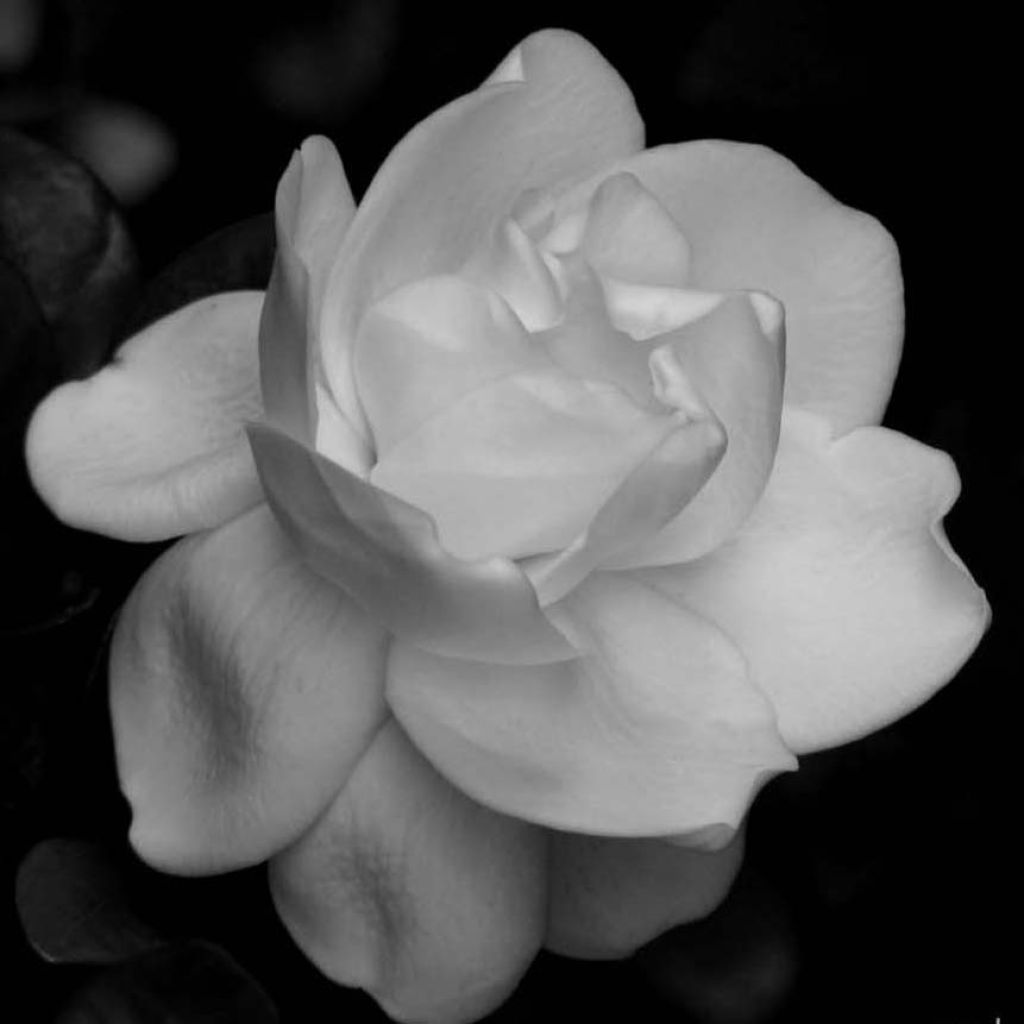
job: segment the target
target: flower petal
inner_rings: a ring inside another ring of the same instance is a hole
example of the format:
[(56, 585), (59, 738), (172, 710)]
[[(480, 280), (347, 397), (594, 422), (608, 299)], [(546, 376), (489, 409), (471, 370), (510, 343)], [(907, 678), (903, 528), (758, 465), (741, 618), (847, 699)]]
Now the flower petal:
[(652, 358), (651, 367), (669, 398), (678, 386), (685, 404), (692, 389), (724, 426), (728, 441), (727, 451), (709, 481), (664, 529), (606, 564), (615, 568), (681, 562), (702, 556), (731, 535), (755, 506), (769, 478), (777, 446), (782, 408), (785, 348), (781, 308), (768, 295), (753, 294), (728, 297), (704, 317), (676, 330)]
[(379, 622), (398, 635), (431, 650), (459, 657), (480, 657), (500, 662), (531, 663), (573, 656), (571, 648), (540, 609), (534, 590), (523, 572), (507, 558), (468, 563), (453, 557), (438, 544), (434, 523), (423, 512), (380, 490), (269, 426), (257, 423), (248, 430), (267, 498), (278, 519), (310, 567), (356, 599)]
[(192, 873), (226, 870), (261, 861), (302, 832), (330, 801), (365, 748), (384, 715), (381, 684), (386, 636), (352, 602), (302, 567), (266, 507), (260, 507), (214, 532), (189, 538), (168, 551), (144, 576), (121, 614), (113, 641), (110, 670), (111, 704), (121, 785), (135, 812), (130, 840), (143, 858), (163, 870)]
[[(343, 455), (348, 469), (363, 469), (368, 460), (364, 441), (348, 420), (327, 401), (311, 360), (315, 354), (320, 308), (329, 268), (356, 209), (337, 151), (327, 139), (317, 136), (308, 138), (294, 155), (278, 186), (275, 205), (277, 248), (273, 272), (267, 290), (260, 321), (260, 378), (265, 413), (269, 422), (307, 444), (322, 437), (335, 456)], [(328, 406), (326, 423), (320, 422), (324, 406)]]
[(309, 958), (327, 975), (340, 983), (366, 988), (394, 1019), (453, 1024), (478, 1020), (505, 999), (538, 950), (544, 930), (546, 843), (541, 830), (483, 808), (453, 788), (430, 767), (392, 720), (380, 732), (331, 808), (302, 839), (271, 862), (271, 885), (275, 903), (287, 928)]
[(414, 741), (442, 773), (471, 796), (498, 810), (561, 829), (608, 835), (667, 835), (706, 829), (710, 844), (726, 839), (737, 827), (755, 790), (771, 775), (796, 764), (775, 733), (771, 706), (748, 681), (742, 656), (721, 631), (651, 589), (614, 573), (593, 575), (554, 610), (561, 613), (560, 625), (583, 653), (577, 659), (552, 665), (506, 666), (437, 657), (403, 642), (394, 643), (389, 657), (387, 691), (389, 704)]
[(498, 79), (440, 110), (410, 132), (389, 156), (364, 197), (329, 280), (321, 320), (321, 352), (326, 375), (340, 407), (354, 419), (359, 415), (349, 362), (356, 329), (364, 311), (384, 294), (421, 277), (454, 272), (485, 242), (494, 225), (507, 216), (521, 191), (580, 180), (608, 162), (637, 151), (642, 144), (642, 125), (629, 91), (617, 74), (585, 40), (565, 31), (544, 31), (528, 37), (517, 49), (518, 59), (503, 63)]
[(336, 149), (331, 141), (323, 136), (309, 136), (295, 154), (279, 186), (276, 209), (279, 237), (286, 239), (310, 274), (312, 306), (319, 309), (331, 264), (356, 213), (356, 205)]
[(521, 370), (551, 365), (537, 346), (531, 346), (526, 332), (504, 301), (497, 294), (454, 276), (429, 277), (397, 289), (370, 308), (360, 325), (353, 359), (360, 400), (372, 430), (378, 460), (414, 428), (482, 384)]
[(644, 572), (644, 579), (719, 624), (735, 641), (749, 661), (754, 682), (771, 696), (786, 743), (798, 753), (839, 744), (881, 727), (915, 707), (955, 674), (979, 641), (989, 618), (984, 596), (950, 548), (939, 524), (960, 489), (955, 469), (947, 455), (883, 428), (861, 428), (836, 441), (823, 418), (787, 409), (774, 474), (755, 512), (732, 542), (698, 562)]
[(543, 607), (559, 600), (596, 568), (608, 563), (625, 549), (633, 548), (666, 526), (699, 492), (715, 471), (725, 453), (726, 437), (718, 421), (705, 416), (683, 423), (666, 436), (640, 464), (634, 468), (599, 509), (584, 531), (560, 553), (527, 561), (525, 566)]
[(721, 141), (699, 141), (650, 149), (616, 165), (565, 200), (568, 206), (580, 206), (608, 173), (630, 172), (659, 199), (682, 230), (691, 250), (689, 287), (710, 290), (756, 289), (774, 295), (786, 308), (788, 353), (785, 402), (825, 415), (840, 434), (859, 425), (879, 422), (888, 400), (900, 357), (903, 326), (902, 284), (896, 246), (888, 232), (874, 219), (839, 203), (786, 159), (764, 147)]
[(513, 558), (559, 549), (569, 544), (618, 485), (679, 423), (674, 416), (648, 413), (613, 385), (574, 377), (555, 367), (547, 372), (512, 374), (480, 386), (425, 422), (391, 448), (371, 470), (371, 482), (432, 515), (446, 549), (467, 560), (497, 554)]
[(34, 485), (57, 515), (73, 526), (133, 541), (161, 540), (219, 524), (261, 501), (262, 494), (241, 424), (260, 413), (257, 355), (257, 328), (262, 292), (229, 292), (199, 300), (154, 323), (124, 343), (112, 363), (87, 380), (67, 383), (52, 392), (34, 413), (27, 439), (27, 457)]
[(632, 174), (620, 173), (606, 177), (591, 197), (589, 213), (580, 249), (582, 254), (600, 276), (644, 285), (681, 287), (687, 282), (690, 256), (687, 240), (664, 207)]
[(742, 830), (724, 848), (713, 851), (686, 848), (660, 839), (624, 839), (555, 832), (550, 835), (548, 928), (545, 947), (559, 954), (586, 959), (617, 959), (627, 956), (668, 929), (707, 916), (724, 899), (742, 863), (744, 841)]

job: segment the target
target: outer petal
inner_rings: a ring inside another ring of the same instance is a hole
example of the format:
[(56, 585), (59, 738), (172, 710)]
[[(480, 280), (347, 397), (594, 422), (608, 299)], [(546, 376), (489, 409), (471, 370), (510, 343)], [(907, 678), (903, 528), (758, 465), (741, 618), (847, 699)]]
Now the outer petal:
[(321, 350), (327, 377), (342, 409), (355, 418), (358, 413), (349, 360), (356, 326), (366, 308), (388, 291), (421, 277), (456, 271), (487, 240), (492, 227), (506, 216), (521, 191), (579, 180), (610, 161), (637, 151), (642, 143), (642, 126), (629, 91), (616, 73), (586, 41), (565, 31), (543, 31), (524, 40), (514, 57), (504, 62), (495, 81), (438, 111), (407, 135), (382, 166), (359, 208), (327, 288), (322, 317)]
[(261, 492), (242, 424), (260, 412), (257, 360), (257, 323), (263, 294), (234, 291), (199, 300), (162, 319), (128, 340), (118, 351), (115, 361), (87, 380), (67, 383), (52, 392), (34, 413), (27, 436), (27, 458), (34, 485), (57, 515), (73, 526), (133, 541), (160, 540), (219, 524), (260, 501)]
[(543, 937), (546, 894), (545, 837), (541, 830), (485, 809), (453, 788), (431, 769), (393, 721), (381, 731), (332, 807), (298, 843), (271, 862), (271, 885), (278, 911), (297, 942), (320, 969), (340, 983), (366, 988), (394, 1019), (445, 1024), (475, 1021), (504, 1000), (534, 956)]
[(623, 839), (554, 832), (550, 836), (548, 931), (545, 946), (556, 953), (586, 959), (615, 959), (627, 956), (668, 929), (701, 918), (712, 912), (726, 896), (742, 862), (744, 844), (742, 831), (722, 849), (713, 851), (690, 849), (659, 839)]
[(703, 830), (709, 843), (719, 843), (736, 829), (754, 791), (772, 774), (796, 764), (775, 733), (771, 707), (747, 681), (744, 662), (735, 647), (717, 629), (646, 587), (611, 573), (592, 576), (560, 605), (561, 625), (583, 655), (572, 662), (528, 667), (486, 664), (437, 657), (398, 641), (390, 651), (387, 690), (389, 705), (420, 748), (449, 779), (476, 799), (499, 810), (557, 828), (606, 835), (662, 835)]
[[(784, 158), (763, 147), (719, 141), (700, 141), (651, 149), (608, 170), (631, 172), (665, 205), (689, 242), (691, 253), (689, 287), (711, 290), (756, 289), (775, 295), (786, 308), (788, 357), (785, 402), (823, 414), (839, 432), (880, 420), (890, 394), (901, 350), (903, 321), (902, 286), (896, 245), (882, 226), (871, 217), (841, 205)], [(603, 176), (581, 189), (572, 202), (578, 204), (603, 180)]]
[(188, 539), (167, 552), (145, 575), (122, 612), (114, 638), (110, 665), (111, 703), (121, 784), (134, 812), (131, 840), (143, 858), (162, 869), (187, 873), (226, 870), (263, 860), (303, 831), (332, 798), (376, 731), (384, 714), (381, 693), (385, 636), (355, 605), (303, 567), (264, 506), (214, 532)]
[(346, 417), (335, 411), (326, 395), (318, 396), (317, 368), (313, 362), (323, 291), (328, 273), (356, 208), (337, 153), (331, 141), (314, 135), (294, 155), (278, 186), (275, 205), (277, 253), (260, 320), (260, 376), (266, 419), (302, 441), (312, 443), (326, 432), (325, 443), (335, 458), (343, 454), (347, 468), (362, 469), (367, 460), (362, 439)]
[(834, 441), (826, 421), (810, 414), (787, 410), (775, 471), (756, 512), (733, 541), (699, 562), (645, 572), (644, 579), (719, 624), (735, 641), (750, 662), (753, 680), (772, 697), (786, 743), (798, 753), (843, 743), (882, 726), (913, 708), (956, 673), (978, 642), (989, 620), (986, 600), (944, 538), (939, 523), (960, 489), (955, 469), (947, 455), (883, 428), (862, 428)]
[(482, 657), (501, 662), (530, 663), (572, 656), (572, 649), (540, 609), (535, 593), (524, 573), (508, 559), (468, 562), (457, 559), (440, 547), (433, 522), (423, 512), (369, 484), (278, 431), (264, 425), (252, 425), (250, 435), (267, 497), (281, 524), (312, 569), (355, 598), (372, 616), (397, 634), (432, 650), (461, 657)]

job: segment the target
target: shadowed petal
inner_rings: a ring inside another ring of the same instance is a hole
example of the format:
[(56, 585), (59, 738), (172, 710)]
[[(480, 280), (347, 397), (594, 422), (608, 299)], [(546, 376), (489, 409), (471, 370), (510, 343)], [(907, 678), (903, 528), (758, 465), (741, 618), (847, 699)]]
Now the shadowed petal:
[(487, 241), (494, 226), (508, 215), (521, 191), (580, 180), (608, 162), (638, 151), (642, 144), (642, 126), (629, 91), (617, 74), (586, 41), (566, 31), (544, 31), (526, 38), (492, 82), (441, 109), (410, 132), (388, 157), (361, 203), (329, 282), (321, 320), (321, 351), (326, 375), (341, 409), (356, 420), (358, 411), (350, 363), (356, 328), (364, 311), (384, 294), (421, 277), (455, 272)]
[(133, 541), (159, 540), (215, 526), (261, 501), (262, 494), (242, 425), (260, 413), (257, 348), (257, 327), (263, 295), (259, 292), (228, 292), (201, 299), (159, 320), (127, 341), (118, 351), (115, 361), (87, 380), (67, 383), (53, 391), (34, 413), (27, 439), (27, 457), (34, 485), (57, 515), (73, 526)]
[(453, 1024), (478, 1020), (506, 998), (538, 950), (544, 931), (546, 847), (543, 831), (479, 806), (438, 776), (392, 720), (380, 732), (329, 810), (300, 841), (271, 862), (271, 886), (278, 912), (299, 946), (326, 975), (343, 984), (365, 988), (396, 1020)]
[(727, 894), (742, 862), (744, 844), (742, 831), (723, 848), (715, 851), (687, 848), (659, 839), (625, 839), (552, 832), (549, 841), (549, 918), (545, 947), (559, 954), (585, 959), (615, 959), (627, 956), (668, 929), (703, 917), (712, 912)]
[(949, 546), (939, 524), (958, 494), (959, 481), (949, 456), (890, 430), (862, 427), (835, 441), (827, 422), (811, 414), (787, 409), (774, 473), (755, 513), (731, 542), (696, 563), (643, 572), (644, 579), (721, 626), (735, 641), (750, 663), (753, 681), (770, 696), (779, 716), (779, 728), (788, 745), (799, 753), (839, 744), (881, 727), (915, 707), (955, 674), (976, 646), (988, 622), (988, 608), (983, 594)]
[(167, 552), (143, 577), (121, 614), (113, 641), (110, 670), (111, 704), (121, 785), (135, 813), (130, 838), (143, 859), (164, 870), (193, 874), (226, 870), (262, 861), (305, 829), (336, 793), (383, 719), (382, 681), (385, 635), (348, 599), (304, 568), (264, 506), (213, 532), (189, 538)]
[(397, 641), (389, 656), (387, 691), (389, 705), (420, 748), (445, 775), (470, 795), (493, 808), (557, 828), (606, 835), (652, 836), (705, 830), (706, 843), (719, 846), (737, 827), (755, 790), (770, 776), (796, 764), (775, 733), (771, 706), (747, 680), (744, 660), (723, 632), (650, 589), (617, 574), (594, 574), (561, 603), (549, 609), (582, 655), (576, 660), (547, 665), (505, 666), (439, 657)]
[(511, 560), (498, 558), (472, 562), (455, 558), (439, 545), (435, 525), (425, 513), (362, 480), (266, 424), (250, 426), (250, 437), (267, 497), (281, 525), (310, 567), (358, 601), (377, 620), (398, 635), (431, 650), (460, 657), (482, 657), (499, 662), (530, 663), (572, 656), (572, 649), (543, 613), (527, 577)]

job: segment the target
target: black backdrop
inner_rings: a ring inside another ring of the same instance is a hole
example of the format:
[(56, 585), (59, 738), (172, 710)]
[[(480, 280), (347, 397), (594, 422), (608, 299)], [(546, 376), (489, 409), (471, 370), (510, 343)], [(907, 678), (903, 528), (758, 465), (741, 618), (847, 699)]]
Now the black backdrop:
[[(0, 77), (0, 118), (34, 138), (67, 146), (75, 114), (94, 95), (131, 102), (160, 119), (176, 149), (173, 173), (123, 212), (147, 282), (183, 250), (219, 228), (266, 211), (289, 154), (307, 133), (322, 132), (335, 139), (358, 197), (392, 144), (419, 119), (479, 82), (520, 36), (548, 24), (575, 29), (593, 41), (633, 88), (652, 144), (713, 136), (765, 143), (785, 154), (842, 201), (880, 217), (901, 245), (908, 313), (905, 356), (886, 423), (952, 453), (962, 474), (964, 494), (946, 522), (951, 540), (990, 596), (995, 623), (975, 658), (943, 692), (909, 718), (857, 744), (806, 758), (801, 773), (772, 782), (752, 812), (749, 858), (733, 895), (707, 922), (669, 934), (628, 963), (592, 965), (543, 956), (497, 1019), (541, 1021), (628, 1014), (643, 1022), (989, 1024), (1006, 1011), (1013, 864), (1020, 858), (1007, 824), (1012, 743), (1008, 693), (1020, 675), (1017, 641), (1022, 603), (1017, 590), (1024, 442), (1016, 408), (1001, 396), (1011, 367), (1012, 300), (994, 288), (993, 237), (1002, 233), (995, 157), (1000, 131), (987, 126), (993, 100), (977, 79), (998, 26), (967, 36), (962, 20), (932, 12), (923, 24), (912, 3), (698, 0), (684, 6), (637, 2), (583, 15), (562, 4), (418, 4), (410, 0), (295, 2), (266, 9), (237, 0), (160, 3), (50, 1), (42, 9), (30, 57)], [(0, 862), (12, 896), (20, 864), (21, 893), (57, 892), (68, 879), (117, 875), (117, 888), (161, 933), (216, 942), (265, 987), (285, 1022), (381, 1019), (369, 999), (333, 988), (308, 968), (273, 921), (259, 871), (203, 881), (170, 880), (122, 862), (123, 813), (113, 778), (102, 701), (102, 642), (110, 616), (156, 548), (110, 544), (56, 529), (13, 468), (6, 480), (2, 709), (4, 770)], [(31, 949), (10, 898), (2, 920), (11, 947), (1, 996), (19, 1021), (50, 1021), (77, 997), (79, 1021), (263, 1020), (236, 989), (182, 959), (154, 968), (168, 988), (226, 985), (222, 1001), (236, 1016), (162, 1017), (125, 983), (92, 967), (47, 964)], [(246, 274), (264, 273), (267, 253), (262, 222), (254, 222)], [(15, 396), (6, 412), (4, 443), (13, 448), (25, 417)], [(16, 394), (24, 364), (6, 360), (3, 395)], [(35, 844), (56, 836), (90, 843), (42, 848)], [(22, 394), (60, 371), (49, 367)]]

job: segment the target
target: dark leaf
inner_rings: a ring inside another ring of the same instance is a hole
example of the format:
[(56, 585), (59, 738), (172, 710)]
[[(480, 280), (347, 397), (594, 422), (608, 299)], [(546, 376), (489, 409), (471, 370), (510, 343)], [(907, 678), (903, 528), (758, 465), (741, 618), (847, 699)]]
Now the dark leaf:
[(14, 131), (0, 127), (0, 256), (14, 264), (27, 280), (55, 339), (62, 378), (86, 377), (105, 361), (137, 289), (136, 257), (132, 243), (109, 194), (85, 168), (58, 151)]
[(37, 844), (24, 859), (18, 871), (16, 883), (16, 902), (22, 926), (31, 945), (46, 960), (57, 963), (92, 964), (117, 963), (158, 948), (163, 942), (162, 937), (132, 910), (126, 876), (129, 864), (95, 844), (75, 839), (48, 839)]
[(0, 437), (5, 481), (7, 477), (8, 440), (15, 445), (20, 458), (21, 435), (32, 409), (54, 383), (58, 370), (58, 360), (51, 333), (30, 285), (17, 266), (0, 255), (0, 406)]
[(220, 948), (206, 942), (192, 941), (160, 950), (100, 974), (95, 981), (79, 993), (57, 1017), (54, 1024), (272, 1024), (280, 1018), (271, 1000), (254, 979)]
[(0, 478), (3, 482), (4, 528), (0, 533), (0, 563), (7, 569), (0, 590), (0, 631), (66, 615), (71, 610), (89, 605), (96, 593), (67, 562), (70, 532), (55, 522), (45, 511), (30, 482), (24, 455), (24, 435), (32, 410), (60, 377), (60, 362), (52, 334), (28, 281), (16, 266), (0, 256)]
[(265, 288), (270, 276), (276, 246), (273, 217), (269, 212), (251, 217), (220, 230), (194, 246), (179, 257), (148, 286), (128, 328), (128, 333), (134, 333), (159, 318), (193, 301), (218, 292)]

